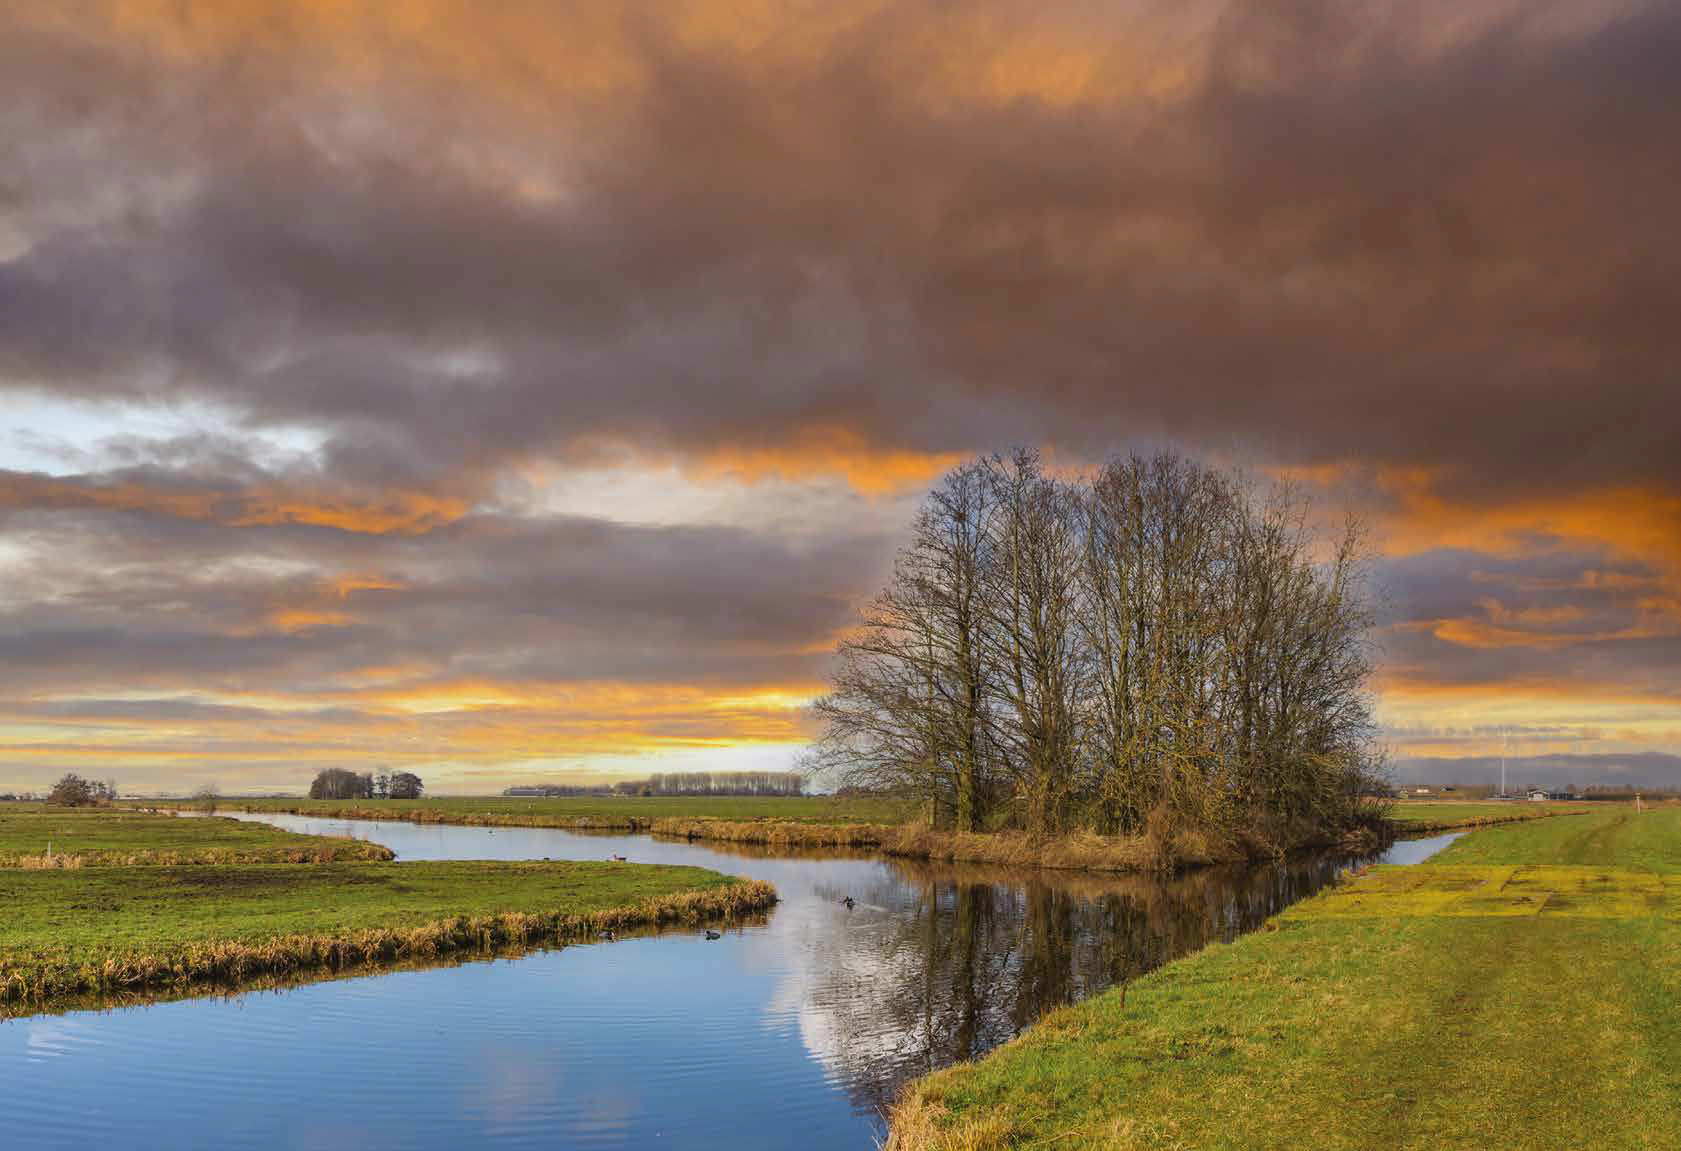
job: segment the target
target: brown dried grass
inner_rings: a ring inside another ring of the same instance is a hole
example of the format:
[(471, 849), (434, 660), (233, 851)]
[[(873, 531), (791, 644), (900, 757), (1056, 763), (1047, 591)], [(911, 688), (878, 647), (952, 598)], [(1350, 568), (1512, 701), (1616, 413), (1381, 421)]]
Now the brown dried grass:
[(780, 847), (879, 847), (900, 830), (892, 826), (876, 824), (823, 824), (768, 820), (734, 821), (703, 819), (662, 818), (652, 821), (652, 834), (694, 840), (708, 840), (769, 845)]
[(162, 850), (120, 851), (97, 850), (55, 855), (12, 853), (0, 853), (0, 868), (20, 868), (29, 870), (78, 869), (83, 867), (182, 866), (252, 865), (261, 864), (311, 864), (366, 861), (383, 862), (395, 859), (395, 853), (388, 847), (363, 841), (343, 839), (316, 846), (293, 848), (260, 848), (248, 850), (214, 848), (186, 851)]
[(889, 1134), (882, 1151), (1001, 1151), (1014, 1145), (1018, 1130), (1008, 1118), (998, 1114), (968, 1118), (951, 1127), (941, 1127), (940, 1122), (947, 1110), (924, 1092), (912, 1090), (891, 1112)]
[(1255, 830), (1230, 841), (1196, 828), (1152, 825), (1142, 836), (1106, 837), (1084, 830), (1048, 837), (1033, 837), (1022, 831), (959, 832), (935, 830), (919, 825), (844, 824), (833, 825), (762, 820), (741, 822), (703, 819), (661, 819), (653, 821), (652, 834), (702, 841), (731, 842), (789, 848), (846, 847), (876, 851), (887, 856), (930, 861), (1102, 872), (1149, 872), (1278, 857), (1290, 850), (1327, 843), (1306, 832), (1264, 835)]

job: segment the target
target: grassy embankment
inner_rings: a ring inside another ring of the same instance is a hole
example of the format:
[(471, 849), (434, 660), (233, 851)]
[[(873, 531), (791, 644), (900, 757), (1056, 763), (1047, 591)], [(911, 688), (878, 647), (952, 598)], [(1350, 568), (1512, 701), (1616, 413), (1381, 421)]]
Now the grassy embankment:
[[(337, 971), (367, 963), (433, 959), (447, 954), (578, 938), (603, 930), (731, 918), (763, 912), (776, 901), (773, 887), (696, 868), (607, 863), (329, 862), (341, 848), (365, 848), (351, 841), (296, 835), (225, 819), (192, 820), (130, 812), (38, 810), (6, 812), (0, 824), (25, 841), (46, 820), (62, 835), (67, 827), (99, 864), (69, 869), (0, 866), (0, 1016), (51, 1005), (51, 1001), (84, 994), (174, 989), (207, 982), (225, 983), (325, 969)], [(171, 856), (191, 857), (191, 866), (159, 862)], [(115, 858), (143, 860), (135, 865), (108, 865)], [(236, 862), (252, 855), (266, 862)]]
[(1308, 843), (1215, 845), (1205, 837), (1184, 833), (1167, 841), (1155, 836), (1107, 837), (1078, 832), (1042, 841), (1012, 830), (969, 834), (931, 830), (915, 822), (919, 805), (902, 799), (813, 797), (789, 798), (721, 797), (579, 797), (573, 798), (455, 797), (405, 801), (330, 801), (281, 798), (219, 800), (220, 809), (336, 817), (470, 825), (552, 827), (569, 830), (622, 830), (683, 838), (790, 848), (839, 847), (867, 849), (902, 858), (1093, 871), (1146, 871), (1272, 855), (1283, 849)]
[(1259, 932), (1168, 965), (1133, 984), (1052, 1014), (980, 1062), (938, 1072), (911, 1088), (897, 1110), (892, 1145), (902, 1151), (1001, 1148), (1646, 1148), (1681, 1148), (1681, 806), (1638, 814), (1622, 806), (1474, 832), (1426, 865), (1383, 868), (1292, 908)]
[[(895, 825), (909, 817), (911, 807), (903, 801), (879, 798), (791, 797), (624, 797), (589, 796), (546, 798), (494, 797), (444, 797), (415, 800), (314, 800), (297, 798), (219, 799), (214, 804), (218, 809), (328, 817), (482, 826), (552, 827), (565, 830), (652, 831), (663, 821), (854, 828), (866, 825)], [(204, 801), (131, 801), (135, 806), (204, 809)]]
[(1401, 800), (1392, 805), (1388, 816), (1401, 834), (1415, 834), (1493, 826), (1565, 814), (1576, 814), (1594, 810), (1600, 805), (1593, 803), (1506, 801), (1463, 801)]
[(0, 807), (0, 868), (78, 868), (86, 866), (133, 866), (378, 861), (392, 858), (391, 851), (383, 846), (349, 839), (299, 835), (264, 825), (221, 819), (188, 819), (116, 809), (74, 809), (7, 804)]
[(427, 862), (423, 863), (104, 868), (75, 871), (0, 870), (0, 903), (8, 910), (0, 925), (0, 1002), (208, 981), (232, 981), (259, 975), (442, 955), (449, 952), (572, 937), (607, 929), (745, 915), (766, 910), (775, 899), (771, 887), (696, 868), (590, 863)]

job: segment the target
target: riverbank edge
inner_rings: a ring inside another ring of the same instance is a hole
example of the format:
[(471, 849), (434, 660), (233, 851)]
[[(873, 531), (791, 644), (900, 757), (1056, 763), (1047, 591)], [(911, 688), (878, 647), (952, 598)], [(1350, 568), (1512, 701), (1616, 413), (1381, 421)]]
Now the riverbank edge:
[(1536, 820), (1584, 813), (1579, 810), (1565, 811), (1536, 811), (1519, 815), (1482, 816), (1440, 821), (1402, 820), (1389, 820), (1390, 825), (1397, 838), (1416, 838), (1420, 836), (1458, 830), (1470, 830), (1535, 821)]
[(782, 847), (855, 847), (889, 857), (939, 862), (990, 864), (1037, 869), (1110, 873), (1160, 873), (1223, 864), (1278, 859), (1297, 852), (1339, 847), (1362, 851), (1379, 847), (1379, 836), (1364, 828), (1343, 836), (1302, 836), (1284, 845), (1257, 841), (1217, 844), (1200, 835), (1186, 833), (1166, 843), (1147, 837), (1108, 837), (1082, 832), (1037, 839), (1019, 831), (968, 833), (935, 830), (916, 825), (826, 825), (667, 819), (655, 821), (650, 833), (695, 841), (722, 841)]
[[(704, 842), (732, 843), (781, 848), (849, 848), (893, 857), (938, 862), (995, 864), (1016, 867), (1101, 873), (1159, 873), (1225, 864), (1275, 860), (1300, 852), (1340, 848), (1356, 852), (1376, 851), (1389, 837), (1427, 833), (1432, 829), (1390, 821), (1385, 832), (1362, 827), (1340, 835), (1307, 834), (1283, 843), (1251, 840), (1220, 844), (1196, 833), (1182, 834), (1166, 843), (1147, 837), (1108, 837), (1078, 832), (1041, 840), (1017, 831), (972, 833), (940, 831), (913, 824), (845, 823), (833, 824), (763, 819), (738, 821), (710, 818), (603, 816), (560, 817), (519, 813), (446, 812), (381, 809), (377, 807), (320, 810), (303, 803), (282, 808), (273, 805), (249, 806), (223, 802), (217, 810), (352, 820), (356, 819), (436, 825), (546, 828), (571, 831), (618, 831)], [(154, 804), (157, 810), (205, 810), (201, 804)]]
[(319, 847), (254, 849), (248, 851), (210, 848), (196, 851), (152, 850), (127, 851), (95, 850), (52, 854), (0, 853), (0, 868), (18, 868), (28, 870), (80, 869), (86, 867), (238, 866), (272, 864), (315, 864), (349, 862), (390, 862), (396, 858), (395, 852), (386, 846), (365, 841), (342, 839)]
[(672, 924), (727, 921), (768, 911), (779, 901), (774, 885), (760, 880), (740, 880), (717, 887), (669, 894), (618, 907), (576, 912), (564, 908), (503, 912), (429, 920), (410, 927), (280, 935), (264, 940), (191, 939), (162, 952), (67, 955), (55, 962), (22, 970), (10, 968), (0, 954), (0, 1018), (7, 1008), (21, 1003), (32, 1009), (50, 1009), (56, 999), (111, 992), (129, 993), (204, 984), (229, 985), (260, 977), (320, 970), (341, 971), (506, 947), (573, 941), (603, 932)]
[[(1072, 1040), (1094, 1054), (1119, 1042), (1091, 1017), (1113, 1004), (1117, 1014), (1128, 1011), (1128, 989), (1162, 1004), (1183, 997), (1210, 979), (1203, 964), (1217, 950), (1233, 955), (1246, 951), (1245, 969), (1284, 984), (1300, 980), (1273, 950), (1269, 939), (1289, 921), (1335, 922), (1320, 916), (1326, 902), (1341, 894), (1340, 883), (1269, 918), (1261, 928), (1229, 944), (1212, 944), (1182, 956), (1129, 984), (1124, 984), (1046, 1015), (1012, 1039), (973, 1060), (959, 1062), (912, 1080), (888, 1112), (888, 1134), (881, 1151), (1002, 1151), (1003, 1147), (1037, 1146), (1024, 1116), (999, 1103), (955, 1116), (946, 1104), (946, 1085), (956, 1077), (1046, 1040), (1053, 1042)], [(1620, 876), (1649, 883), (1654, 878), (1647, 867), (1556, 866), (1552, 870), (1589, 875), (1581, 892), (1596, 891)], [(1526, 862), (1495, 865), (1439, 865), (1454, 873), (1483, 872), (1502, 888), (1516, 872), (1543, 866)], [(1180, 1058), (1175, 1039), (1145, 1008), (1130, 1026), (1165, 1036), (1170, 1058)], [(1396, 878), (1396, 872), (1429, 876), (1430, 862), (1405, 867), (1381, 866), (1372, 872), (1362, 867), (1351, 874), (1356, 880), (1369, 876)], [(1474, 822), (1471, 830), (1528, 822), (1581, 812), (1552, 812)], [(1445, 890), (1456, 895), (1464, 885), (1460, 875), (1454, 874)], [(1114, 1131), (1132, 1131), (1127, 1120), (1116, 1119), (1111, 1125)], [(1075, 1133), (1071, 1127), (1049, 1141), (1059, 1145)], [(1027, 1106), (1041, 1108), (1046, 1100), (1036, 1097)], [(1191, 1045), (1208, 1036), (1200, 1034), (1183, 1041)], [(1140, 1129), (1149, 1128), (1150, 1117), (1141, 1117)], [(1216, 1030), (1227, 1025), (1218, 1021), (1207, 1026)], [(1219, 978), (1230, 980), (1234, 975), (1226, 970)], [(1328, 997), (1331, 988), (1319, 988)]]

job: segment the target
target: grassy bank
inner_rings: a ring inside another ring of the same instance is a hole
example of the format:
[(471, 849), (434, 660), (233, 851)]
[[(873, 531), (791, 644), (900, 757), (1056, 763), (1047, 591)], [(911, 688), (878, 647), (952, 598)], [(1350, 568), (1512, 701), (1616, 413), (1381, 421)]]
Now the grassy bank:
[(1537, 804), (1521, 801), (1475, 802), (1401, 801), (1392, 805), (1388, 816), (1400, 834), (1416, 834), (1494, 826), (1568, 814), (1576, 814), (1596, 809), (1594, 804), (1551, 802)]
[(1296, 851), (1342, 845), (1358, 850), (1375, 848), (1379, 840), (1371, 833), (1354, 832), (1341, 841), (1303, 827), (1292, 834), (1263, 837), (1257, 834), (1230, 841), (1189, 829), (1173, 833), (1112, 837), (1077, 831), (1042, 840), (1019, 832), (964, 833), (932, 830), (916, 826), (902, 826), (883, 838), (878, 849), (889, 856), (949, 863), (969, 863), (1099, 872), (1171, 871), (1217, 864), (1279, 858)]
[(685, 817), (656, 819), (646, 828), (654, 834), (684, 839), (755, 844), (785, 848), (828, 847), (878, 848), (899, 830), (897, 826), (863, 822), (841, 823), (798, 822), (770, 819), (744, 821)]
[(1681, 807), (1636, 814), (1627, 807), (1477, 831), (1426, 865), (1382, 869), (1293, 908), (1259, 932), (1166, 966), (1128, 987), (1054, 1013), (985, 1059), (930, 1076), (908, 1092), (895, 1117), (893, 1145), (903, 1151), (966, 1148), (1674, 1148), (1681, 1140)]
[(289, 863), (386, 860), (392, 858), (389, 848), (345, 838), (299, 835), (264, 825), (226, 819), (186, 818), (116, 809), (83, 809), (0, 805), (0, 868), (69, 868), (111, 866)]
[[(904, 859), (1099, 872), (1145, 872), (1274, 857), (1301, 848), (1332, 846), (1322, 838), (1305, 835), (1280, 842), (1223, 842), (1189, 831), (1164, 838), (1153, 836), (1107, 837), (1088, 832), (1071, 832), (1048, 838), (1036, 838), (1019, 831), (969, 833), (935, 830), (919, 825), (785, 823), (771, 820), (743, 822), (691, 819), (657, 819), (650, 829), (654, 834), (700, 840), (757, 844), (783, 848), (852, 847)], [(1376, 847), (1376, 837), (1349, 846)]]
[(766, 910), (775, 900), (772, 887), (696, 868), (593, 863), (331, 863), (307, 868), (281, 865), (0, 871), (0, 1005), (94, 991), (129, 990), (430, 956), (468, 949), (573, 937), (604, 929), (735, 916)]
[(461, 798), (409, 801), (220, 800), (219, 809), (457, 825), (550, 827), (566, 830), (622, 830), (688, 839), (793, 849), (841, 847), (870, 850), (901, 858), (1109, 872), (1161, 870), (1274, 856), (1298, 848), (1331, 844), (1304, 833), (1278, 840), (1222, 843), (1191, 832), (1170, 837), (1105, 837), (1079, 831), (1041, 840), (1013, 831), (965, 833), (932, 830), (908, 820), (915, 816), (914, 803), (885, 799), (689, 797), (685, 798), (586, 797), (553, 799)]
[[(581, 830), (648, 831), (659, 820), (773, 821), (795, 824), (847, 825), (865, 823), (897, 823), (910, 816), (912, 806), (901, 800), (876, 798), (792, 797), (622, 797), (589, 796), (548, 798), (490, 797), (448, 797), (413, 800), (315, 800), (291, 798), (225, 799), (215, 801), (218, 809), (330, 817), (481, 826), (523, 826)], [(141, 806), (203, 808), (202, 800), (136, 803)]]

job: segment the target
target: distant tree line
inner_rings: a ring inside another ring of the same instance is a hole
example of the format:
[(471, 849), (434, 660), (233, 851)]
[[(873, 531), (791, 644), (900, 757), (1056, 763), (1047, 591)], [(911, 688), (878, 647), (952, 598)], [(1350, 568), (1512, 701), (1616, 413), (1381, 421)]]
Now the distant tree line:
[(525, 785), (506, 788), (502, 794), (512, 797), (546, 797), (623, 795), (628, 796), (798, 796), (804, 793), (806, 778), (801, 772), (691, 772), (654, 774), (646, 778), (588, 785)]
[(1625, 784), (1617, 785), (1597, 784), (1589, 786), (1580, 792), (1578, 798), (1585, 800), (1627, 800), (1639, 795), (1648, 798), (1668, 798), (1681, 797), (1681, 789), (1671, 786), (1660, 786), (1644, 787)]
[(345, 769), (332, 768), (319, 772), (310, 786), (309, 799), (416, 799), (421, 797), (424, 787), (421, 777), (411, 772), (356, 773)]
[(1137, 833), (1153, 820), (1230, 832), (1276, 824), (1348, 825), (1358, 819), (1377, 770), (1366, 685), (1370, 670), (1365, 537), (1352, 520), (1330, 540), (1314, 534), (1305, 500), (1287, 485), (1261, 494), (1239, 475), (1172, 454), (1116, 459), (1088, 478), (1066, 480), (1048, 472), (1036, 452), (976, 459), (949, 472), (923, 503), (886, 587), (865, 607), (859, 627), (839, 647), (831, 690), (815, 707), (825, 727), (814, 762), (839, 783), (871, 791), (910, 791), (923, 796), (934, 825), (971, 831), (1007, 824), (1044, 834), (1080, 827), (1111, 833)]
[(803, 794), (806, 780), (801, 772), (738, 771), (723, 772), (654, 773), (642, 781), (625, 781), (614, 785), (622, 793), (656, 796), (798, 796)]

